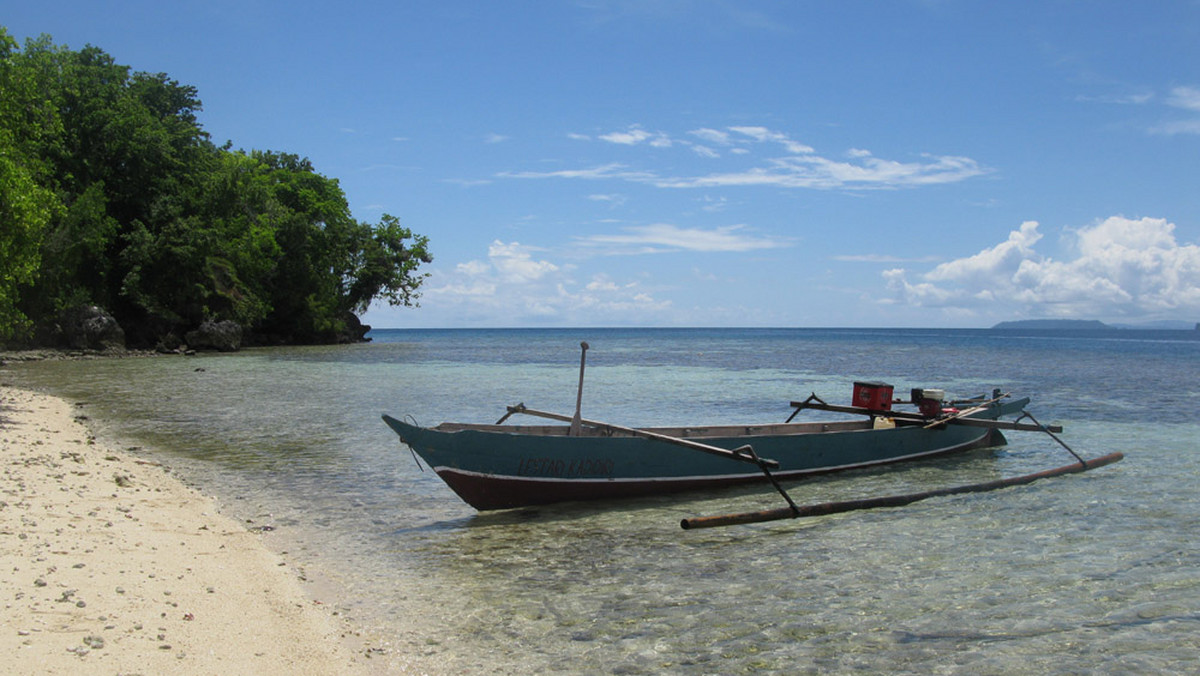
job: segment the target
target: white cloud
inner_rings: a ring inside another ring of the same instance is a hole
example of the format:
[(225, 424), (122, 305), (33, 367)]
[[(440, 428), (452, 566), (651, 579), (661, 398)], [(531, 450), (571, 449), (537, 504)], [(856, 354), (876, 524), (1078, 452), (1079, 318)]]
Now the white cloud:
[(705, 196), (701, 201), (702, 204), (701, 209), (706, 212), (715, 213), (725, 210), (728, 205), (728, 201), (725, 197), (715, 198)]
[(1152, 129), (1153, 132), (1170, 135), (1181, 134), (1200, 134), (1200, 119), (1193, 119), (1191, 120), (1178, 120), (1162, 123)]
[(702, 128), (688, 132), (692, 135), (708, 143), (724, 146), (731, 145), (730, 136), (728, 132), (707, 128)]
[(1144, 92), (1129, 94), (1106, 95), (1098, 96), (1089, 96), (1081, 95), (1076, 97), (1076, 101), (1087, 102), (1094, 102), (1121, 105), (1143, 105), (1152, 102), (1155, 98), (1154, 93)]
[(1130, 219), (1118, 216), (1064, 234), (1071, 245), (1068, 260), (1055, 260), (1040, 253), (1035, 246), (1043, 239), (1037, 222), (1027, 222), (1009, 234), (1006, 241), (972, 256), (940, 264), (927, 273), (913, 275), (917, 282), (910, 282), (907, 270), (893, 269), (883, 273), (894, 302), (918, 306), (1037, 317), (1120, 318), (1176, 318), (1200, 315), (1200, 246), (1176, 242), (1173, 224), (1157, 218)]
[(1167, 104), (1177, 107), (1196, 112), (1200, 112), (1200, 88), (1181, 86), (1173, 89), (1170, 94), (1167, 100)]
[[(724, 171), (710, 171), (712, 163), (705, 163), (703, 173), (689, 176), (650, 170), (634, 171), (619, 163), (609, 163), (590, 168), (542, 172), (506, 172), (499, 175), (506, 178), (550, 178), (630, 181), (665, 188), (692, 188), (760, 186), (803, 189), (877, 189), (911, 187), (957, 182), (987, 173), (987, 169), (968, 157), (922, 155), (919, 159), (907, 162), (877, 158), (870, 151), (858, 148), (847, 150), (844, 159), (832, 159), (818, 154), (814, 148), (791, 138), (786, 134), (763, 126), (734, 126), (723, 130), (701, 128), (690, 131), (688, 135), (700, 140), (674, 139), (662, 132), (649, 132), (637, 124), (627, 129), (598, 136), (604, 141), (626, 147), (645, 145), (659, 149), (686, 148), (696, 155), (709, 160), (720, 160), (724, 152), (735, 165)], [(575, 138), (589, 139), (581, 135), (571, 135)]]
[(624, 195), (618, 194), (591, 194), (587, 196), (588, 200), (607, 203), (615, 207), (620, 206), (626, 203), (627, 199)]
[(716, 173), (701, 176), (660, 178), (652, 181), (655, 186), (676, 188), (761, 186), (820, 189), (851, 188), (859, 189), (911, 187), (956, 182), (987, 173), (975, 161), (964, 157), (927, 157), (926, 161), (903, 163), (860, 154), (849, 162), (834, 161), (814, 155), (795, 156), (768, 160), (766, 165), (736, 172)]
[(720, 227), (709, 230), (682, 228), (669, 224), (654, 224), (645, 226), (626, 227), (623, 234), (596, 235), (579, 238), (580, 242), (591, 247), (602, 247), (609, 253), (625, 254), (640, 253), (660, 253), (669, 251), (716, 252), (741, 252), (790, 246), (785, 241), (751, 236), (744, 232), (745, 226), (737, 225)]
[(813, 148), (804, 144), (791, 140), (787, 135), (758, 126), (741, 126), (737, 127), (730, 127), (731, 131), (741, 134), (759, 142), (771, 142), (781, 144), (790, 154), (807, 154), (815, 152)]
[(596, 274), (591, 281), (584, 289), (591, 292), (602, 291), (613, 292), (619, 289), (618, 285), (614, 282), (606, 274)]
[(1010, 232), (1007, 241), (967, 258), (956, 260), (941, 264), (925, 276), (928, 280), (935, 281), (968, 282), (986, 285), (999, 276), (1009, 276), (1016, 273), (1022, 263), (1036, 257), (1033, 247), (1043, 236), (1037, 232), (1038, 222), (1029, 221), (1022, 224), (1018, 230)]
[(853, 255), (837, 255), (832, 257), (833, 260), (844, 262), (875, 263), (887, 263), (891, 264), (904, 263), (910, 263), (933, 262), (937, 260), (937, 257), (931, 256), (912, 258), (905, 258), (883, 254), (855, 254)]
[(1187, 117), (1164, 121), (1148, 128), (1149, 133), (1170, 135), (1183, 134), (1200, 134), (1200, 106), (1200, 87), (1190, 86), (1175, 86), (1163, 98), (1151, 93), (1142, 92), (1130, 94), (1102, 96), (1081, 96), (1076, 99), (1080, 101), (1124, 105), (1141, 105), (1160, 102), (1171, 108), (1182, 110)]
[(582, 285), (573, 278), (574, 267), (547, 260), (543, 249), (513, 242), (507, 243), (496, 240), (489, 246), (486, 259), (457, 264), (451, 271), (433, 270), (425, 287), (422, 304), (425, 308), (486, 325), (509, 326), (546, 323), (568, 325), (621, 324), (640, 321), (649, 322), (671, 307), (670, 301), (656, 299), (652, 291), (642, 288), (637, 281), (618, 282), (606, 274), (598, 274)]
[(647, 141), (652, 147), (665, 148), (672, 146), (672, 141), (666, 134), (659, 132), (649, 132), (634, 124), (627, 131), (615, 132), (599, 136), (600, 140), (622, 145), (637, 145)]
[(516, 242), (507, 245), (496, 239), (489, 248), (488, 255), (492, 265), (501, 276), (504, 281), (517, 283), (536, 280), (560, 269), (556, 265), (547, 261), (540, 261), (534, 260), (531, 253), (535, 248), (525, 247)]
[(461, 273), (468, 276), (478, 276), (486, 273), (491, 268), (488, 264), (481, 261), (469, 261), (465, 263), (460, 263), (456, 266), (456, 270)]
[[(660, 295), (667, 287), (647, 287), (648, 274), (628, 273), (623, 280), (613, 266), (605, 265), (605, 271), (581, 275), (577, 265), (562, 262), (552, 250), (520, 243), (495, 240), (488, 246), (486, 256), (460, 263), (448, 269), (434, 268), (423, 288), (422, 306), (428, 311), (455, 317), (461, 322), (499, 326), (542, 325), (612, 325), (672, 323), (685, 315)], [(789, 241), (757, 236), (744, 226), (736, 225), (710, 229), (682, 228), (668, 223), (627, 228), (617, 233), (578, 238), (573, 248), (563, 253), (572, 257), (631, 255), (678, 252), (709, 253), (740, 253), (789, 246)]]
[[(1170, 106), (1191, 113), (1200, 113), (1200, 88), (1185, 86), (1180, 86), (1172, 89), (1165, 102)], [(1151, 129), (1152, 132), (1170, 135), (1181, 134), (1200, 134), (1200, 116), (1192, 116), (1192, 117), (1164, 122)]]
[(617, 163), (610, 163), (588, 169), (563, 170), (548, 172), (504, 172), (497, 175), (503, 178), (556, 178), (579, 179), (616, 179), (632, 181), (644, 181), (652, 179), (653, 175), (646, 172), (626, 171), (624, 165)]

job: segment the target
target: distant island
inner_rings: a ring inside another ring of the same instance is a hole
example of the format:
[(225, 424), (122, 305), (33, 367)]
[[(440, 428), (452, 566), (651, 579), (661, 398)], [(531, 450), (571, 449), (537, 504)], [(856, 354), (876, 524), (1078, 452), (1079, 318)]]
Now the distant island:
[(1113, 328), (1100, 321), (1096, 320), (1041, 319), (1006, 321), (994, 325), (992, 329), (1026, 329), (1049, 330), (1105, 330)]
[[(1110, 325), (1097, 320), (1041, 319), (1009, 321), (999, 323), (990, 328), (1003, 330), (1007, 329), (1032, 330), (1120, 330), (1124, 329), (1159, 330), (1192, 330), (1193, 326), (1189, 322), (1179, 321), (1167, 321), (1138, 325), (1123, 324), (1117, 325)], [(1194, 330), (1200, 330), (1200, 322), (1194, 326)]]

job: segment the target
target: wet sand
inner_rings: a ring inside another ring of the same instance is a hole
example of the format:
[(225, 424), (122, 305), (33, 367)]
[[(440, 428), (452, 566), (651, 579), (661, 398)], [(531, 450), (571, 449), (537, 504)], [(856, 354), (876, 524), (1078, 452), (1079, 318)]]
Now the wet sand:
[(158, 464), (100, 445), (89, 433), (73, 406), (57, 398), (0, 385), (0, 656), (0, 674), (359, 674), (392, 672), (387, 657), (366, 645), (329, 607), (310, 598), (296, 572), (260, 541), (260, 535), (219, 514), (213, 501), (181, 483)]

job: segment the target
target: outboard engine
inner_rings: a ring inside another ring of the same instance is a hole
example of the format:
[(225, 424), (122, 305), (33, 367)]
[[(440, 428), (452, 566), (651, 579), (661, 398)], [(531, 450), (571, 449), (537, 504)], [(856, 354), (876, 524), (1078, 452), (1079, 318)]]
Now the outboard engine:
[(912, 400), (917, 406), (921, 414), (927, 418), (935, 418), (939, 416), (943, 413), (943, 403), (945, 399), (945, 390), (928, 388), (914, 388), (912, 391)]

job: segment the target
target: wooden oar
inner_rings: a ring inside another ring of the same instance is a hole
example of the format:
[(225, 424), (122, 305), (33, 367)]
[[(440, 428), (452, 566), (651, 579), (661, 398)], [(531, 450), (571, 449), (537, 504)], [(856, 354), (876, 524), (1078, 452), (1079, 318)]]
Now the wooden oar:
[[(580, 425), (625, 433), (631, 435), (655, 440), (757, 465), (770, 469), (778, 469), (779, 463), (775, 460), (757, 457), (750, 446), (746, 445), (732, 450), (710, 445), (679, 437), (672, 436), (646, 430), (621, 426), (602, 422), (579, 418)], [(576, 418), (559, 414), (531, 409), (522, 404), (507, 407), (508, 414), (502, 420), (513, 414), (521, 413), (563, 422), (572, 423)]]
[(961, 411), (946, 418), (937, 419), (924, 426), (927, 429), (934, 428), (944, 424), (958, 420), (987, 409), (990, 405), (1010, 396), (1007, 392), (970, 408)]
[(693, 529), (762, 522), (783, 519), (824, 515), (857, 510), (901, 506), (933, 497), (995, 490), (1018, 485), (1028, 484), (1041, 479), (1072, 473), (1076, 473), (1118, 462), (1124, 457), (1122, 453), (1117, 452), (1090, 460), (1032, 474), (983, 483), (953, 487), (918, 493), (838, 502), (833, 502), (737, 514), (683, 519), (680, 524), (683, 529)]

